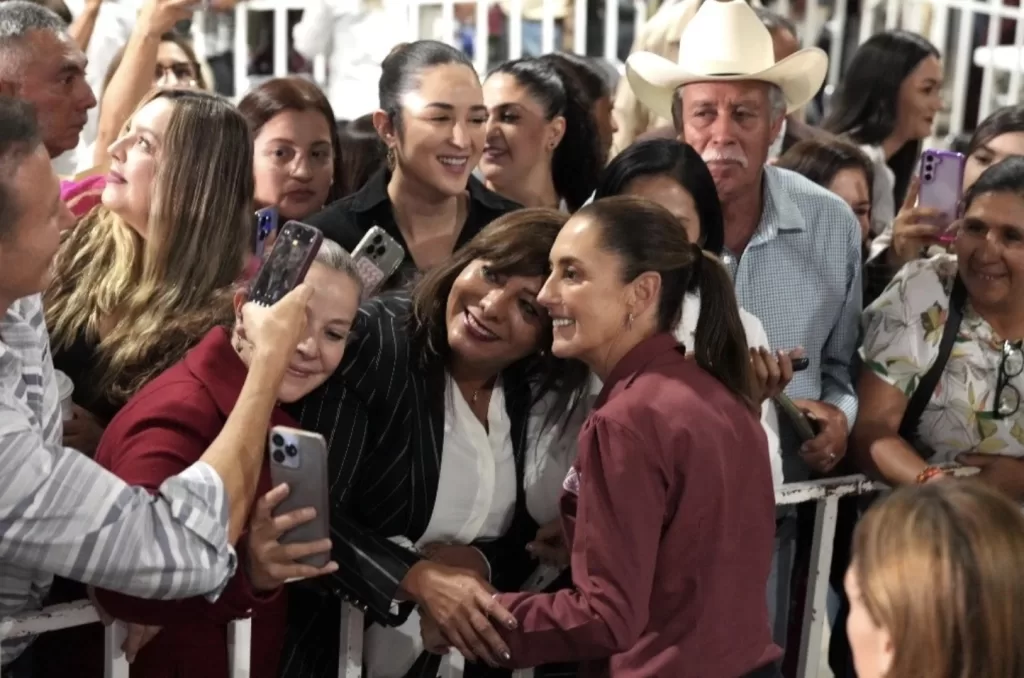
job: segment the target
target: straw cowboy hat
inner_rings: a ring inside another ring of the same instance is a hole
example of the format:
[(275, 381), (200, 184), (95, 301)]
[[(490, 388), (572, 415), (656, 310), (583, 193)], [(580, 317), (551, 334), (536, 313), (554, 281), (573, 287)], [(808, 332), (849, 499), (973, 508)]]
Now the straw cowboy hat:
[(626, 76), (637, 98), (659, 116), (672, 120), (672, 95), (681, 86), (695, 82), (756, 80), (773, 84), (781, 88), (789, 113), (799, 109), (814, 97), (823, 83), (827, 73), (828, 61), (826, 53), (819, 48), (805, 48), (776, 63), (771, 34), (745, 0), (706, 0), (681, 35), (678, 64), (658, 55), (646, 52), (635, 52), (626, 60)]

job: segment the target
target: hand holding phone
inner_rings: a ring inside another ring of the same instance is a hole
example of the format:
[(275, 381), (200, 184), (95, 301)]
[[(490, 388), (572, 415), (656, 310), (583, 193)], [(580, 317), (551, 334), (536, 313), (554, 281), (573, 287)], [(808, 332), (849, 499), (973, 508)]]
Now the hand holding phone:
[(282, 512), (279, 507), (290, 494), (290, 488), (286, 483), (275, 487), (256, 501), (250, 520), (247, 538), (245, 542), (247, 553), (246, 564), (248, 576), (254, 589), (258, 591), (271, 591), (290, 581), (315, 577), (337, 571), (337, 563), (331, 561), (319, 567), (296, 560), (312, 553), (318, 556), (329, 553), (331, 546), (329, 539), (323, 539), (316, 542), (299, 544), (283, 544), (282, 539), (296, 528), (309, 523), (312, 509), (305, 508), (290, 512)]
[(802, 349), (773, 352), (765, 347), (750, 348), (751, 364), (751, 370), (756, 381), (760, 400), (768, 399), (783, 391), (792, 379), (795, 372), (805, 369), (809, 366), (809, 360), (803, 356)]
[(314, 227), (295, 221), (289, 221), (284, 225), (275, 241), (275, 245), (266, 258), (256, 276), (249, 295), (249, 301), (262, 306), (271, 306), (302, 282), (323, 241), (323, 234)]
[(274, 508), (273, 515), (277, 517), (293, 512), (311, 508), (315, 510), (315, 517), (302, 523), (292, 523), (291, 528), (281, 534), (278, 541), (282, 544), (305, 544), (302, 555), (296, 561), (319, 568), (325, 567), (330, 559), (329, 550), (315, 548), (315, 544), (329, 539), (329, 499), (327, 457), (327, 449), (324, 437), (316, 433), (283, 426), (274, 426), (269, 435), (270, 475), (275, 487), (283, 483), (288, 485), (288, 495)]
[(805, 412), (799, 409), (788, 396), (783, 393), (778, 393), (773, 399), (776, 404), (779, 408), (787, 417), (793, 426), (802, 442), (806, 442), (816, 437), (819, 431), (817, 423), (808, 417)]

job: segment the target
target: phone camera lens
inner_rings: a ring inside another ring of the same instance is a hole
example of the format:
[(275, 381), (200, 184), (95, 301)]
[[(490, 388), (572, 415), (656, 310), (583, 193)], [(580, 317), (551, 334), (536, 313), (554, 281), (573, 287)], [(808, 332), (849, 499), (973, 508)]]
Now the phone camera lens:
[(378, 235), (373, 238), (372, 242), (374, 245), (378, 245), (383, 241), (383, 237), (380, 235)]
[(283, 452), (279, 449), (275, 449), (272, 454), (274, 461), (279, 464), (285, 462), (285, 456)]
[(931, 172), (927, 172), (923, 175), (923, 178), (926, 182), (930, 182), (932, 180), (933, 176)]
[(272, 434), (272, 442), (275, 446), (279, 447), (284, 445), (284, 438), (279, 434)]
[(385, 253), (385, 248), (382, 246), (378, 246), (375, 250), (375, 254), (378, 258), (379, 257)]
[(297, 449), (294, 445), (290, 444), (285, 447), (286, 454), (290, 457), (295, 457), (297, 454)]

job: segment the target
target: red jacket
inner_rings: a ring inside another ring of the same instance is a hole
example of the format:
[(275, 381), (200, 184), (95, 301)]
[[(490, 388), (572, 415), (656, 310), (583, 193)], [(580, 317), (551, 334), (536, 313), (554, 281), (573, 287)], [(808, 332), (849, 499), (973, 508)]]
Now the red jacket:
[(564, 481), (561, 506), (566, 542), (571, 545), (572, 588), (551, 594), (503, 593), (497, 598), (519, 621), (518, 631), (503, 631), (516, 667), (561, 661), (583, 660), (579, 675), (585, 678), (738, 678), (778, 659), (782, 651), (772, 643), (765, 595), (774, 545), (775, 503), (766, 438), (757, 417), (693, 360), (686, 358), (672, 335), (659, 334), (636, 345), (612, 370), (594, 410), (579, 435), (578, 459)]
[[(232, 348), (227, 330), (215, 327), (179, 362), (144, 387), (111, 421), (97, 449), (95, 460), (128, 482), (155, 492), (165, 479), (180, 472), (198, 460), (220, 432), (239, 395), (246, 376), (246, 368)], [(283, 589), (266, 596), (253, 590), (244, 571), (245, 537), (237, 545), (241, 565), (216, 604), (200, 597), (179, 601), (144, 600), (97, 589), (98, 602), (108, 613), (121, 620), (164, 627), (138, 655), (131, 669), (132, 678), (226, 678), (228, 674), (227, 624), (233, 620), (252, 616), (252, 678), (275, 678), (287, 621), (287, 603)], [(257, 498), (270, 490), (269, 466), (265, 464), (258, 483)], [(270, 425), (297, 425), (282, 409), (275, 408)]]

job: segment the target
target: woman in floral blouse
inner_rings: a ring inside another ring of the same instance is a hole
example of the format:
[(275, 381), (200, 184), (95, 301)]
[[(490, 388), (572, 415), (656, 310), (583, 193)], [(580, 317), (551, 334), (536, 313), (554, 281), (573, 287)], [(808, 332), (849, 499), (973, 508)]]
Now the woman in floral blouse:
[[(997, 486), (1016, 499), (1024, 499), (1024, 355), (1021, 341), (1024, 336), (1024, 158), (1014, 157), (986, 170), (964, 197), (965, 212), (952, 253), (910, 262), (901, 270), (879, 298), (864, 313), (865, 336), (861, 352), (865, 366), (858, 385), (861, 408), (853, 433), (854, 455), (864, 469), (895, 485), (944, 479), (936, 465), (954, 460), (980, 468), (980, 479)], [(904, 432), (916, 431), (911, 441), (900, 436), (901, 423), (916, 390), (934, 365), (941, 370), (933, 391), (917, 421), (904, 424)], [(959, 275), (963, 289), (962, 318), (946, 360), (940, 349), (951, 306), (951, 292)]]

